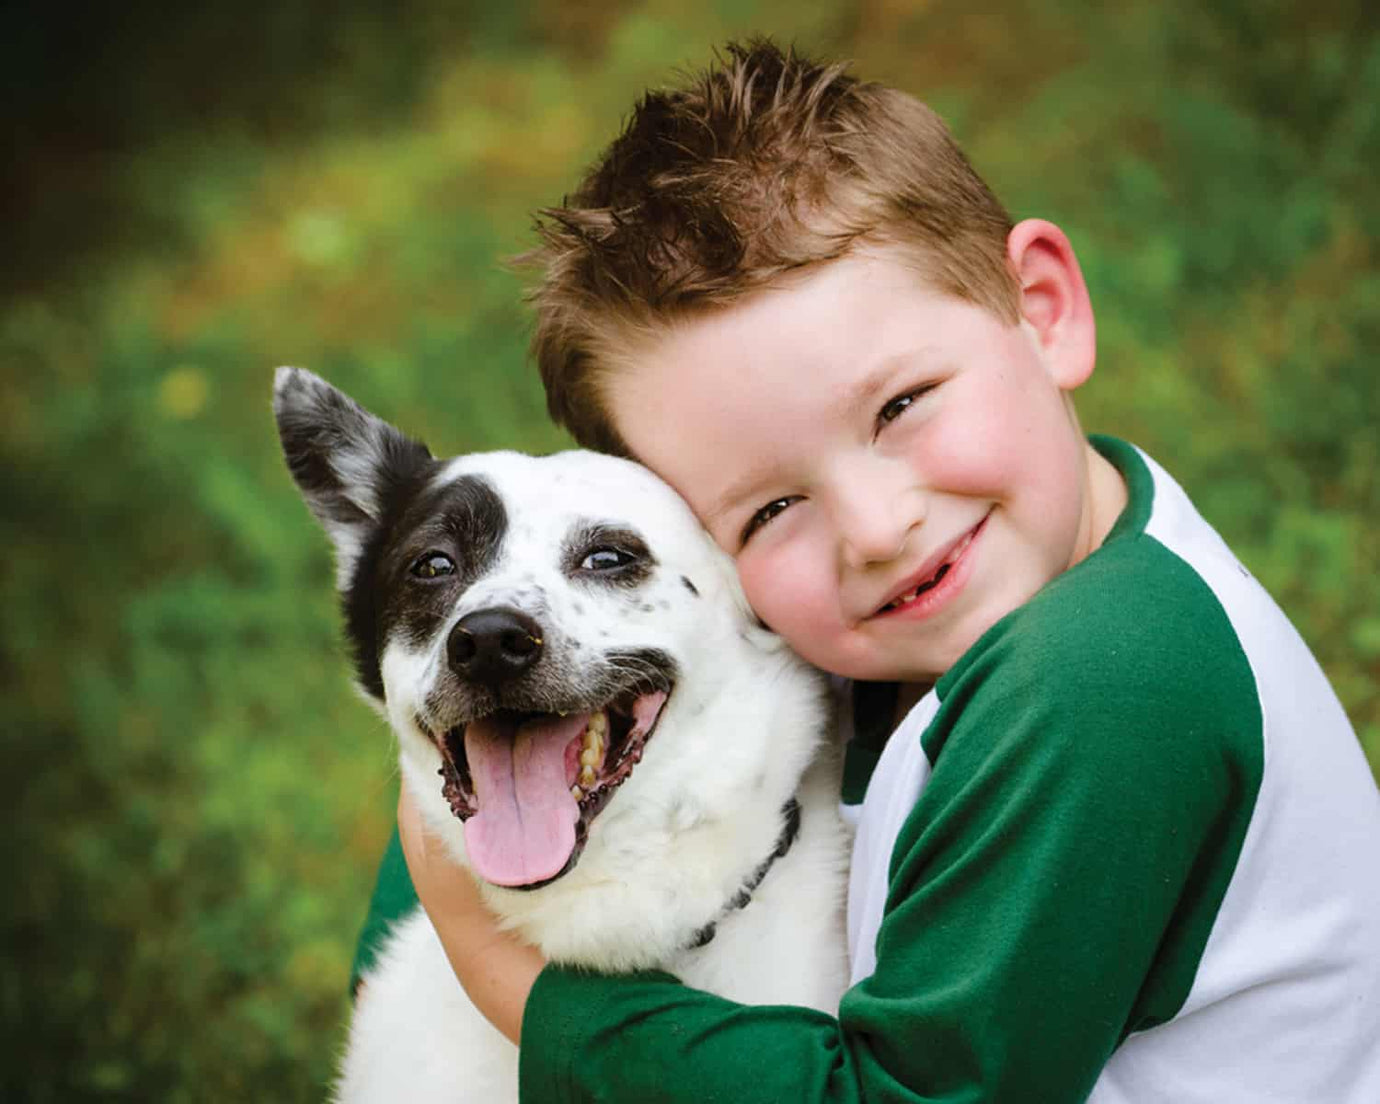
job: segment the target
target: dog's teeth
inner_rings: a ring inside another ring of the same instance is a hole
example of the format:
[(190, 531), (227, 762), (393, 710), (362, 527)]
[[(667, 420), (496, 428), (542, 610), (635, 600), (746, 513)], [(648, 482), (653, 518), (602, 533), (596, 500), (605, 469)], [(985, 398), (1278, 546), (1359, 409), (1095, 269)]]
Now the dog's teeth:
[(577, 802), (583, 799), (584, 795), (584, 792), (579, 785), (572, 785), (569, 791), (571, 795)]
[(593, 787), (596, 781), (594, 770), (591, 765), (582, 766), (578, 778), (580, 786), (589, 789)]
[(602, 712), (592, 715), (584, 733), (580, 758), (581, 764), (587, 767), (597, 766), (602, 759), (605, 738), (607, 731), (607, 718)]

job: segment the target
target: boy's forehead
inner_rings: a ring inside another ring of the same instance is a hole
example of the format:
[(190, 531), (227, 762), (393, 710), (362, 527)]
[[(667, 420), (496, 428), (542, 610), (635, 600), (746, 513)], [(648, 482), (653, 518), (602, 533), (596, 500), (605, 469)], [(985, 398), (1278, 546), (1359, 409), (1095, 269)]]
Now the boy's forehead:
[(726, 305), (681, 313), (612, 337), (604, 361), (601, 392), (608, 417), (629, 445), (642, 436), (638, 427), (652, 422), (659, 437), (698, 415), (729, 422), (760, 413), (773, 418), (778, 412), (770, 391), (757, 394), (752, 383), (788, 360), (802, 385), (824, 380), (834, 403), (848, 410), (871, 405), (902, 361), (941, 360), (952, 353), (941, 338), (923, 328), (923, 309), (938, 304), (972, 305), (936, 289), (894, 250), (858, 250), (838, 259), (789, 274)]

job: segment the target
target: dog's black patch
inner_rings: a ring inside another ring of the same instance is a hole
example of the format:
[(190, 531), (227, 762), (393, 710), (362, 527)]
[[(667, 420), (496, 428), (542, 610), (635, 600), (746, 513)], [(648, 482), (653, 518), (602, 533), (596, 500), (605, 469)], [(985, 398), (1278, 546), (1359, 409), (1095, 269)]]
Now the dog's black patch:
[(685, 576), (681, 576), (681, 581), (693, 596), (699, 597), (699, 592), (691, 580)]
[(274, 409), (285, 459), (310, 508), (333, 535), (355, 551), (351, 577), (341, 597), (358, 682), (370, 694), (382, 700), (384, 691), (379, 671), (377, 613), (363, 583), (373, 577), (391, 525), (439, 467), (424, 444), (402, 433), (320, 379), (302, 370), (284, 369), (279, 374), (275, 392)]
[[(500, 496), (486, 478), (468, 474), (414, 496), (397, 517), (366, 586), (379, 604), (376, 639), (399, 637), (418, 647), (431, 640), (454, 608), (459, 595), (492, 567), (508, 528), (508, 518)], [(418, 562), (437, 551), (454, 561), (455, 573), (431, 579), (417, 577), (412, 570)]]
[(417, 497), (429, 497), (421, 493), (428, 477), (438, 465), (433, 461), (426, 470), (419, 472), (410, 483), (397, 485), (389, 497), (379, 496), (383, 514), (379, 525), (371, 529), (355, 563), (352, 577), (341, 598), (347, 636), (351, 644), (357, 680), (366, 691), (381, 701), (385, 696), (380, 667), (380, 652), (387, 623), (386, 607), (381, 605), (379, 581), (386, 572), (385, 564), (396, 547), (395, 527)]

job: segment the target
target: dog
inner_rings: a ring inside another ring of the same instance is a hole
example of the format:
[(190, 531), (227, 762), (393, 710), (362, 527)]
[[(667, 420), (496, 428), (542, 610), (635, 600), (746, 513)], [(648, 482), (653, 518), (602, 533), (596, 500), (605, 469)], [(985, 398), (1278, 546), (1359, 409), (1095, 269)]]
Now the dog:
[[(733, 566), (670, 487), (633, 462), (579, 450), (545, 457), (498, 451), (442, 460), (313, 374), (285, 367), (275, 376), (274, 411), (287, 464), (310, 509), (331, 537), (357, 684), (396, 733), (401, 777), (428, 828), (477, 879), (484, 899), (505, 924), (554, 961), (609, 972), (664, 968), (691, 985), (743, 1003), (791, 1003), (834, 1013), (848, 979), (843, 914), (848, 841), (838, 809), (839, 758), (827, 737), (832, 717), (822, 679), (755, 618), (739, 589)], [(399, 922), (360, 989), (336, 1090), (341, 1102), (517, 1101), (517, 1051), (468, 1002), (422, 909)]]

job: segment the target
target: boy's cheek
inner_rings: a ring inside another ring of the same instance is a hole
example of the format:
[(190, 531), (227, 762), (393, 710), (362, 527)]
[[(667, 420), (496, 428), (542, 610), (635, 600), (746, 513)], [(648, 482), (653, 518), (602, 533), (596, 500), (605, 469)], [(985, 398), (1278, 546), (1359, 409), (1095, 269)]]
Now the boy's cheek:
[(753, 611), (776, 632), (781, 633), (781, 622), (790, 620), (781, 618), (783, 597), (785, 589), (784, 580), (791, 578), (790, 556), (776, 556), (745, 552), (738, 557), (737, 564), (740, 583)]
[[(821, 582), (822, 576), (817, 566), (812, 569), (808, 548), (788, 544), (770, 555), (740, 556), (738, 563), (740, 583), (751, 607), (758, 617), (797, 651), (805, 654), (813, 643), (836, 626), (837, 593), (822, 594)], [(835, 610), (831, 617), (826, 610)]]
[(766, 585), (765, 566), (760, 558), (740, 556), (736, 562), (741, 587), (754, 613), (770, 625), (770, 615), (773, 611), (775, 597), (770, 586)]
[(1016, 409), (1009, 398), (995, 397), (990, 404), (981, 405), (968, 417), (949, 421), (927, 441), (923, 467), (931, 487), (949, 494), (977, 498), (998, 498), (1021, 478), (1032, 462), (1031, 444), (1040, 430), (1028, 409)]

